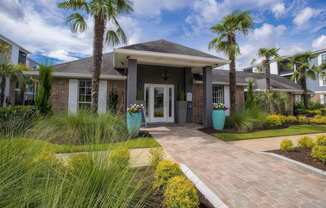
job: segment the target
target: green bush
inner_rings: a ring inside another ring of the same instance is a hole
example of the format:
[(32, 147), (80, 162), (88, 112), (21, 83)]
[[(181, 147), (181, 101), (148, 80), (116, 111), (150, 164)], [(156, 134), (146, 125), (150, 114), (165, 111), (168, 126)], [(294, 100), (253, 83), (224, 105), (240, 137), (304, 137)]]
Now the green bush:
[(266, 115), (265, 122), (266, 127), (271, 128), (281, 127), (285, 125), (286, 123), (286, 116), (276, 114), (272, 114), (267, 116)]
[(326, 164), (326, 146), (316, 145), (315, 145), (312, 150), (311, 155), (312, 157), (317, 159), (321, 161), (322, 163)]
[(63, 114), (59, 114), (51, 116), (37, 122), (31, 130), (26, 134), (32, 138), (47, 140), (54, 143), (65, 144), (79, 144), (102, 143), (110, 143), (128, 140), (128, 136), (124, 120), (116, 115), (109, 113), (102, 114), (98, 115), (87, 112), (80, 112), (73, 115)]
[(294, 148), (293, 142), (290, 140), (286, 139), (282, 141), (280, 145), (280, 150), (285, 152), (292, 151)]
[(319, 135), (321, 136), (317, 136), (316, 140), (316, 144), (322, 146), (326, 146), (326, 136), (324, 135)]
[[(0, 207), (51, 207), (55, 208), (68, 207), (133, 207), (137, 208), (144, 207), (148, 203), (152, 204), (154, 201), (147, 201), (152, 187), (146, 183), (148, 181), (146, 170), (138, 171), (127, 166), (123, 166), (124, 162), (119, 159), (108, 162), (107, 157), (102, 157), (98, 154), (86, 154), (82, 156), (75, 156), (68, 163), (75, 168), (68, 168), (64, 166), (63, 172), (56, 164), (58, 162), (51, 163), (51, 152), (43, 151), (42, 143), (26, 142), (19, 142), (19, 140), (2, 140), (0, 147), (0, 179), (1, 183), (0, 190)], [(111, 168), (118, 166), (122, 168)]]
[(173, 177), (183, 175), (183, 174), (181, 170), (178, 165), (178, 164), (175, 163), (167, 160), (160, 161), (156, 168), (154, 175), (154, 189), (158, 190), (160, 189), (164, 189), (169, 180)]
[(164, 157), (164, 153), (162, 149), (163, 148), (154, 148), (156, 149), (151, 149), (150, 152), (150, 161), (151, 167), (155, 170), (160, 161), (162, 161)]
[(245, 109), (235, 112), (235, 114), (227, 120), (227, 125), (229, 125), (235, 128), (236, 128), (237, 131), (250, 131), (255, 129), (259, 129), (263, 127), (264, 123), (262, 121), (264, 120), (265, 114), (265, 113), (260, 110), (258, 108), (256, 109)]
[(312, 138), (311, 138), (307, 136), (303, 136), (298, 142), (298, 146), (301, 148), (305, 148), (309, 149), (313, 148), (314, 144), (315, 145)]
[(118, 147), (113, 149), (112, 149), (109, 154), (109, 160), (112, 161), (120, 161), (119, 164), (123, 166), (123, 167), (128, 166), (130, 157), (128, 148), (126, 147)]
[(10, 106), (8, 107), (0, 107), (0, 134), (1, 136), (10, 137), (19, 136), (23, 134), (27, 129), (31, 128), (34, 122), (39, 118), (39, 114), (38, 112), (34, 107), (30, 106)]
[(199, 199), (197, 191), (191, 182), (183, 176), (178, 176), (171, 178), (168, 182), (168, 183), (164, 192), (164, 204), (166, 208), (197, 208), (199, 205)]
[(291, 125), (298, 124), (298, 120), (297, 117), (293, 116), (289, 115), (291, 116), (285, 116), (284, 119), (286, 125)]
[(50, 112), (51, 110), (51, 105), (50, 100), (52, 84), (52, 77), (51, 72), (52, 74), (52, 68), (51, 66), (47, 66), (41, 65), (39, 68), (39, 82), (35, 99), (35, 104), (40, 112), (44, 114), (46, 114)]

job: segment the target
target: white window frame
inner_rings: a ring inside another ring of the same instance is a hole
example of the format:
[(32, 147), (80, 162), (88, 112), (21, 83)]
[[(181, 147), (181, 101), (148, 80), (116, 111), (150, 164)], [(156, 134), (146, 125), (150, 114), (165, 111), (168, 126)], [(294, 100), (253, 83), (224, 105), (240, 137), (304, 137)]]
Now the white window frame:
[(326, 86), (326, 76), (323, 76), (319, 75), (319, 85), (322, 86)]
[[(81, 79), (79, 80), (78, 81), (78, 109), (81, 109), (81, 105), (84, 104), (89, 105), (90, 108), (92, 101), (93, 100), (87, 101), (81, 101), (80, 99), (81, 95), (88, 96), (90, 96), (92, 98), (91, 93), (91, 91), (89, 95), (87, 92), (87, 89), (92, 89), (92, 85), (91, 80), (87, 79)], [(85, 82), (85, 91), (82, 95), (80, 91), (80, 89), (81, 91), (81, 82)], [(89, 83), (90, 81), (90, 86), (86, 86), (88, 81)]]
[(225, 104), (224, 86), (224, 85), (213, 84), (212, 89), (213, 87), (212, 91), (213, 95), (212, 94), (213, 102), (214, 103), (221, 103)]

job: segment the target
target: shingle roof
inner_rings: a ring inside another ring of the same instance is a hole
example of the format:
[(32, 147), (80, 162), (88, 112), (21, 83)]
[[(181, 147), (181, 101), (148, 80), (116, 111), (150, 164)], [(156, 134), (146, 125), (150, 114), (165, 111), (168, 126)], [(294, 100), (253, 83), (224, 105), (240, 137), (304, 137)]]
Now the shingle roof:
[(207, 58), (211, 58), (224, 60), (224, 59), (212, 55), (192, 48), (188, 47), (162, 39), (160, 40), (152, 41), (148, 42), (131, 45), (125, 46), (126, 47), (121, 47), (121, 49), (129, 49), (133, 50), (146, 51), (164, 53), (168, 53), (186, 55), (203, 57)]
[[(297, 84), (290, 80), (280, 76), (271, 74), (271, 85), (272, 89), (296, 90), (302, 90), (301, 86)], [(248, 83), (249, 80), (260, 80), (265, 79), (265, 74), (263, 73), (254, 73), (238, 71), (236, 73), (237, 84), (244, 84)], [(212, 81), (214, 82), (229, 83), (229, 71), (225, 70), (215, 70), (211, 73), (213, 74)]]
[[(56, 65), (54, 67), (54, 71), (58, 72), (77, 73), (86, 74), (90, 74), (92, 69), (92, 57), (87, 57), (89, 58), (85, 58), (74, 61)], [(113, 52), (109, 53), (103, 54), (103, 60), (102, 65), (101, 74), (106, 75), (121, 75), (118, 71), (113, 68)]]

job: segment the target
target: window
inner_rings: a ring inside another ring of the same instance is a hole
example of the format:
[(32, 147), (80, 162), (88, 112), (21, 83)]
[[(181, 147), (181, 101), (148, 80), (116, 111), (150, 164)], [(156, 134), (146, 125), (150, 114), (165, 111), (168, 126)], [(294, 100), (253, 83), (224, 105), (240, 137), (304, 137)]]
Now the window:
[(27, 54), (25, 52), (19, 51), (18, 63), (21, 64), (26, 64)]
[(326, 54), (322, 54), (321, 57), (321, 62), (322, 64), (326, 64)]
[(78, 102), (80, 110), (81, 109), (88, 109), (90, 108), (92, 99), (91, 98), (91, 84), (92, 86), (91, 80), (79, 80), (79, 98)]
[(223, 103), (224, 105), (224, 86), (222, 85), (213, 85), (213, 103)]

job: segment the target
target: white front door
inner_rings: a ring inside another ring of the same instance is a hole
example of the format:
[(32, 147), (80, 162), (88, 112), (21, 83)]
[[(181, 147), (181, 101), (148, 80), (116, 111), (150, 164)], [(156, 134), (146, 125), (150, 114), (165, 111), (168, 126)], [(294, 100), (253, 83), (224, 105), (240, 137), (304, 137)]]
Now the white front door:
[(174, 122), (174, 86), (172, 85), (158, 84), (145, 84), (145, 90), (144, 94), (145, 100), (145, 113), (146, 121), (150, 123), (157, 122)]

